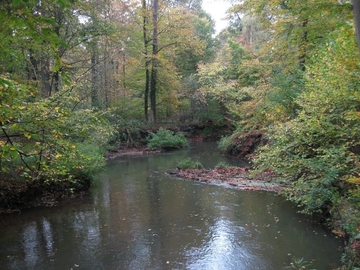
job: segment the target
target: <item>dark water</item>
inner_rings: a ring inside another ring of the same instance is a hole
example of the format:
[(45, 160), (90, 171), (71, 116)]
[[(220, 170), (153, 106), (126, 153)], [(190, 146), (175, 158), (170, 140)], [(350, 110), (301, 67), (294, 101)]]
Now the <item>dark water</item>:
[(125, 157), (109, 162), (106, 172), (101, 174), (90, 195), (67, 204), (52, 208), (33, 209), (17, 214), (0, 217), (0, 269), (215, 269), (282, 269), (290, 264), (293, 258), (303, 258), (308, 261), (314, 261), (311, 268), (320, 269), (334, 269), (340, 265), (342, 241), (316, 223), (297, 213), (297, 209), (280, 197), (270, 193), (240, 191), (175, 179), (167, 175), (166, 171), (175, 167), (177, 162), (189, 156), (209, 167), (213, 167), (221, 161), (231, 162), (218, 154), (211, 145), (203, 145), (192, 149), (146, 157)]

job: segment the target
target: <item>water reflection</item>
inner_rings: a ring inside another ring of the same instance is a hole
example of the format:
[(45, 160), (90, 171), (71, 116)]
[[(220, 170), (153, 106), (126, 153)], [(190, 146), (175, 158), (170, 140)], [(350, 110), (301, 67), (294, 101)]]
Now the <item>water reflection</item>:
[[(243, 192), (174, 179), (164, 173), (170, 168), (174, 168), (177, 162), (190, 155), (202, 162), (214, 166), (225, 158), (221, 157), (214, 151), (203, 146), (203, 148), (187, 150), (148, 157), (124, 158), (110, 162), (107, 171), (101, 175), (90, 196), (55, 208), (35, 209), (18, 214), (1, 217), (0, 265), (2, 269), (253, 269), (280, 269), (289, 264), (292, 256), (303, 257), (307, 260), (315, 260), (314, 269), (333, 269), (339, 265), (341, 242), (317, 224), (297, 213), (293, 206), (274, 194), (257, 192)], [(208, 157), (211, 152), (211, 161)]]

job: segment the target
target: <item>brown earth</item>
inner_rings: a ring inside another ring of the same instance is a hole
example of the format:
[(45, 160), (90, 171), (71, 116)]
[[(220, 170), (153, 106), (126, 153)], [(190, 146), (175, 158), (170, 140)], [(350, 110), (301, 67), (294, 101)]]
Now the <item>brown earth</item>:
[(266, 132), (262, 130), (260, 130), (242, 134), (242, 135), (233, 138), (231, 144), (233, 145), (227, 151), (228, 154), (233, 157), (244, 158), (251, 158), (258, 147), (262, 146), (268, 143), (268, 139), (265, 137)]
[(30, 208), (40, 206), (53, 206), (61, 202), (85, 195), (90, 185), (90, 180), (79, 180), (75, 185), (69, 181), (57, 182), (52, 182), (46, 183), (38, 180), (34, 181), (25, 181), (10, 179), (12, 180), (0, 180), (0, 213), (9, 213), (19, 211), (22, 209)]
[(126, 156), (135, 156), (152, 154), (159, 153), (162, 151), (160, 150), (151, 150), (146, 147), (147, 146), (131, 147), (125, 146), (115, 151), (111, 151), (107, 152), (105, 157), (107, 161), (108, 160), (111, 160), (119, 157)]
[(225, 187), (233, 188), (241, 190), (262, 191), (267, 191), (278, 192), (282, 191), (285, 186), (282, 183), (276, 182), (273, 173), (269, 172), (265, 172), (257, 175), (253, 177), (249, 177), (248, 168), (232, 167), (227, 168), (205, 169), (177, 169), (173, 172), (169, 173), (182, 179), (191, 180), (217, 185)]

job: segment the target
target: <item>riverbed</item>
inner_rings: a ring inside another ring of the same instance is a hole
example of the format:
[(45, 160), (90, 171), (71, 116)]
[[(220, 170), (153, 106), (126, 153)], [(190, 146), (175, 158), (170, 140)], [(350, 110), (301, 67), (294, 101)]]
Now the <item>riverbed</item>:
[(217, 152), (215, 144), (202, 144), (186, 149), (173, 152), (142, 156), (123, 156), (109, 161), (106, 170), (98, 175), (89, 195), (51, 208), (36, 208), (13, 214), (0, 216), (0, 261), (1, 269), (180, 269), (251, 269), (278, 270), (301, 258), (312, 263), (311, 269), (334, 269), (341, 265), (340, 259), (343, 245), (342, 240), (338, 238), (313, 218), (302, 215), (294, 205), (272, 192), (254, 191), (243, 191), (179, 179), (167, 173), (175, 168), (178, 162), (188, 157), (201, 162), (206, 168), (212, 168), (221, 162), (233, 165), (246, 166), (247, 160), (232, 160), (222, 156)]

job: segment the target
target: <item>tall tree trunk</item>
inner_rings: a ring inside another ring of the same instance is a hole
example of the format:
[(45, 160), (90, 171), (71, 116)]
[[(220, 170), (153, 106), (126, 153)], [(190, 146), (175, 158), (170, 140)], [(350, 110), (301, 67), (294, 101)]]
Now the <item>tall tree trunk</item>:
[(353, 0), (350, 2), (352, 2), (354, 18), (354, 23), (356, 34), (358, 49), (360, 55), (360, 0)]
[(50, 72), (50, 63), (49, 56), (45, 55), (44, 54), (42, 61), (41, 60), (40, 77), (40, 87), (42, 95), (45, 97), (51, 96), (51, 90), (50, 77), (51, 79)]
[(109, 93), (110, 89), (109, 80), (110, 79), (109, 76), (110, 71), (109, 70), (109, 57), (108, 46), (108, 42), (107, 40), (105, 41), (104, 52), (103, 69), (102, 74), (103, 72), (103, 84), (101, 87), (103, 93), (104, 91), (104, 102), (106, 107), (110, 106), (109, 105)]
[[(98, 91), (99, 85), (99, 77), (98, 70), (99, 58), (97, 53), (95, 49), (93, 47), (93, 51), (91, 57), (91, 104), (93, 108), (95, 108), (99, 107), (99, 95)], [(96, 47), (96, 45), (93, 46)]]
[(147, 11), (146, 0), (142, 0), (143, 18), (143, 37), (144, 47), (145, 67), (145, 79), (144, 100), (144, 113), (145, 121), (148, 122), (149, 120), (148, 110), (149, 92), (149, 85), (150, 77), (149, 68), (148, 49), (148, 45), (149, 41), (147, 35), (147, 26), (148, 22), (147, 15)]
[(29, 60), (27, 64), (27, 76), (29, 81), (37, 81), (38, 77), (38, 66), (39, 64), (37, 59), (34, 55), (34, 52), (31, 50), (29, 50)]
[(157, 72), (157, 67), (158, 61), (157, 57), (158, 51), (158, 0), (153, 0), (153, 43), (151, 68), (150, 89), (150, 122), (152, 123), (156, 123), (156, 92)]
[[(150, 76), (149, 67), (147, 63), (146, 66), (147, 64), (145, 71), (146, 82), (145, 86), (144, 101), (144, 113), (145, 121), (148, 122), (149, 120), (148, 108), (149, 108), (148, 102), (149, 100), (149, 88)], [(148, 61), (147, 59), (146, 61)]]
[(306, 56), (306, 49), (308, 41), (308, 33), (306, 28), (308, 23), (308, 21), (306, 18), (302, 23), (303, 33), (301, 39), (300, 47), (299, 50), (300, 50), (299, 61), (301, 71), (305, 71), (306, 67), (305, 68)]

